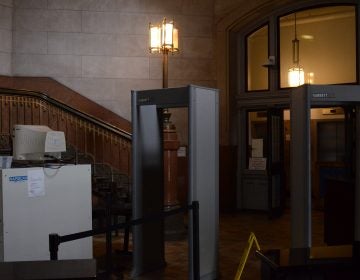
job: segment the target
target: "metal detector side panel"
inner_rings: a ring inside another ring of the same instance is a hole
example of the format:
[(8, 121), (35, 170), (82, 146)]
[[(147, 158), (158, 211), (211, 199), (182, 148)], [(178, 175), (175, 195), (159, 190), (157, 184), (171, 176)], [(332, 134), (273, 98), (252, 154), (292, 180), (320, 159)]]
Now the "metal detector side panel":
[[(189, 125), (190, 127), (189, 144), (190, 178), (189, 203), (196, 200), (199, 201), (199, 214), (200, 220), (199, 224), (200, 242), (200, 279), (217, 279), (218, 275), (218, 210), (218, 172), (219, 168), (218, 164), (219, 134), (218, 127), (219, 123), (218, 118), (218, 90), (198, 87), (190, 87)], [(190, 248), (192, 248), (193, 237), (192, 234), (192, 226), (190, 226)], [(190, 279), (193, 279), (192, 267), (190, 267)], [(190, 252), (190, 263), (192, 263), (192, 252)]]
[(291, 186), (291, 248), (304, 248), (311, 247), (311, 194), (310, 151), (310, 101), (307, 90), (307, 87), (300, 87), (293, 90), (290, 98), (291, 128), (290, 150)]
[(356, 107), (356, 136), (355, 159), (356, 157), (355, 163), (356, 167), (355, 178), (355, 195), (354, 202), (355, 200), (354, 227), (354, 251), (357, 255), (357, 257), (359, 253), (360, 237), (360, 174), (359, 170), (360, 164), (360, 146), (359, 148), (360, 142), (360, 107), (358, 104)]
[[(164, 195), (163, 176), (162, 126), (160, 112), (155, 105), (146, 105), (137, 107), (136, 102), (137, 95), (135, 92), (132, 97), (133, 109), (132, 121), (133, 123), (133, 140), (132, 138), (133, 157), (133, 219), (138, 219), (150, 215), (159, 213), (163, 211), (163, 199)], [(154, 270), (165, 265), (164, 254), (164, 231), (163, 220), (144, 223), (133, 227), (133, 240), (134, 244), (133, 257), (133, 278), (147, 271)]]

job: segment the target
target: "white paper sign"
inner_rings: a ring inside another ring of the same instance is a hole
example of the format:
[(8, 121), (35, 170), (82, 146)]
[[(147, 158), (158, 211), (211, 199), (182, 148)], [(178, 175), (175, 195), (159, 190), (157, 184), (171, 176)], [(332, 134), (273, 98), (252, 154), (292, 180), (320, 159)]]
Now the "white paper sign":
[(266, 170), (266, 158), (250, 158), (249, 161), (249, 169), (252, 170)]
[(28, 196), (31, 197), (45, 196), (44, 176), (44, 174), (43, 169), (40, 169), (36, 170), (29, 170), (27, 175), (28, 177)]
[(252, 139), (251, 146), (252, 150), (251, 155), (253, 157), (257, 157), (262, 158), (263, 156), (263, 139)]
[(182, 146), (178, 148), (177, 152), (177, 156), (180, 157), (186, 157), (186, 147), (184, 146)]

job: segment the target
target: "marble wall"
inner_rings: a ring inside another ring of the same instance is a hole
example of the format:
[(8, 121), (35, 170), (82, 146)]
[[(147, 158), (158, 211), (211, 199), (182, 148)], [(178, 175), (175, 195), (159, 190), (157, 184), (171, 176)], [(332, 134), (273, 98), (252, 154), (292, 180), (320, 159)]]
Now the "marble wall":
[[(162, 56), (148, 53), (148, 22), (156, 23), (161, 21), (163, 17), (174, 18), (180, 32), (180, 53), (169, 57), (169, 87), (197, 84), (212, 87), (216, 86), (215, 79), (216, 74), (214, 54), (214, 41), (213, 0), (103, 0), (14, 0), (13, 27), (13, 47), (0, 42), (0, 47), (13, 51), (13, 65), (12, 74), (16, 76), (47, 76), (55, 79), (130, 121), (131, 116), (130, 103), (130, 90), (157, 88), (162, 87)], [(0, 26), (9, 26), (7, 30), (11, 30), (9, 23), (1, 23)], [(175, 111), (174, 120), (180, 119)], [(11, 17), (11, 6), (8, 10)]]
[(12, 43), (12, 22), (13, 0), (0, 0), (0, 75), (10, 75), (12, 71), (11, 63)]

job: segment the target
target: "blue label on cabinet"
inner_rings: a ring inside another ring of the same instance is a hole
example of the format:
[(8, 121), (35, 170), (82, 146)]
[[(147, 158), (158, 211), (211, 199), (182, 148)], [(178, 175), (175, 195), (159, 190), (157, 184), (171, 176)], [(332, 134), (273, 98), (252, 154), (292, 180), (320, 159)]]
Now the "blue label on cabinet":
[(27, 176), (11, 176), (10, 178), (9, 176), (9, 181), (12, 182), (20, 182), (27, 181)]

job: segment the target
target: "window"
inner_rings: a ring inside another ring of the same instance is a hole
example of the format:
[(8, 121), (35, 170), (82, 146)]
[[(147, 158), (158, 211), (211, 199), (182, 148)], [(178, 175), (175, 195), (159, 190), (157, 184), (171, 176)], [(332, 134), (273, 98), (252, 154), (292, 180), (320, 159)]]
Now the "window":
[[(269, 16), (269, 23), (258, 28), (247, 34), (245, 38), (246, 62), (243, 69), (246, 74), (244, 91), (273, 91), (279, 89), (284, 89), (305, 83), (310, 84), (346, 84), (357, 83), (357, 18), (355, 5), (332, 5), (328, 6), (301, 10), (284, 15), (273, 14)], [(275, 58), (274, 67), (264, 67), (270, 57)], [(290, 77), (296, 77), (295, 83), (290, 83)], [(279, 30), (273, 33), (272, 30)]]
[(267, 25), (250, 34), (247, 38), (247, 88), (249, 91), (262, 90), (268, 90), (268, 69), (263, 66), (267, 61), (268, 57), (268, 27)]
[[(305, 83), (324, 84), (333, 84), (352, 83), (356, 82), (356, 31), (355, 6), (332, 6), (306, 10), (290, 14), (279, 18), (280, 40), (280, 87), (284, 88)], [(298, 71), (296, 72), (297, 82), (293, 85), (290, 84), (290, 69)], [(304, 78), (300, 78), (302, 74)]]

